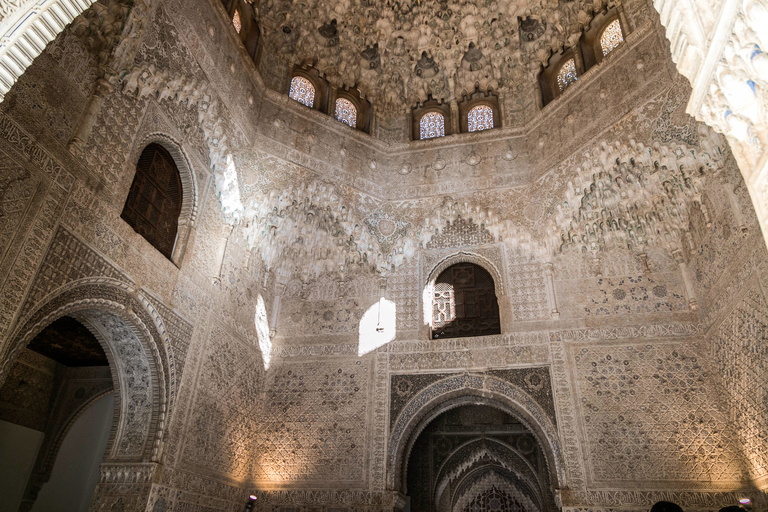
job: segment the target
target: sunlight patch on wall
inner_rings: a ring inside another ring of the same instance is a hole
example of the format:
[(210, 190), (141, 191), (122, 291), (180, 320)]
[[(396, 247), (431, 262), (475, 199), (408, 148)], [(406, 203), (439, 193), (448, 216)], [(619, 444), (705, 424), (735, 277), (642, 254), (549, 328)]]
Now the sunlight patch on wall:
[(359, 344), (358, 355), (361, 356), (370, 352), (394, 340), (396, 335), (396, 304), (382, 297), (378, 302), (373, 304), (365, 313), (360, 321), (359, 328)]
[(270, 337), (270, 331), (265, 304), (263, 297), (259, 294), (256, 301), (255, 322), (256, 331), (260, 349), (262, 354), (265, 370), (269, 368), (271, 353), (271, 349), (272, 345)]

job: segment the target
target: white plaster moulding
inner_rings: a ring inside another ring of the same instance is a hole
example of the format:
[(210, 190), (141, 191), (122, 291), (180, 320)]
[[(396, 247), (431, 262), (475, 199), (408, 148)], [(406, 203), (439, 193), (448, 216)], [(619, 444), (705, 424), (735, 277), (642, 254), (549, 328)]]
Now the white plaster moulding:
[[(34, 60), (57, 35), (80, 14), (93, 4), (95, 0), (34, 0), (27, 2), (13, 13), (0, 22), (0, 101)], [(0, 0), (1, 4), (8, 0)]]

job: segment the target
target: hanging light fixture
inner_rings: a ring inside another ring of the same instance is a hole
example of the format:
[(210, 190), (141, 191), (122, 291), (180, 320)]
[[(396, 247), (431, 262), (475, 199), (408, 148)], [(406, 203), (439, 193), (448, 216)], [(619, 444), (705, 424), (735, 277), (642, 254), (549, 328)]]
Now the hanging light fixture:
[(252, 493), (249, 497), (248, 501), (245, 506), (244, 511), (245, 512), (252, 512), (257, 498), (257, 496), (253, 494)]

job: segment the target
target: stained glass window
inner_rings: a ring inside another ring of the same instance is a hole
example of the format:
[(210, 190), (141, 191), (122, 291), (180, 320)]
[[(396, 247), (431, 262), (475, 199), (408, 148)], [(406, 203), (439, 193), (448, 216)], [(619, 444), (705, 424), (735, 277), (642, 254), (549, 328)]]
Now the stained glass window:
[(493, 128), (493, 110), (488, 105), (480, 105), (471, 109), (468, 113), (468, 131), (471, 132), (484, 130)]
[(557, 77), (558, 88), (561, 93), (566, 90), (567, 87), (577, 80), (576, 70), (575, 65), (575, 61), (572, 57), (562, 66), (558, 72)]
[(601, 49), (604, 56), (612, 51), (624, 41), (619, 21), (617, 18), (607, 26), (601, 35), (600, 42)]
[(242, 26), (240, 15), (238, 10), (235, 10), (232, 22), (238, 34), (241, 32)]
[(356, 126), (357, 111), (353, 103), (346, 99), (341, 98), (336, 101), (335, 114), (336, 119), (352, 127)]
[(442, 114), (435, 112), (430, 112), (421, 117), (420, 122), (420, 139), (426, 139), (445, 136), (445, 122), (444, 117)]
[(315, 93), (315, 89), (309, 80), (302, 77), (297, 76), (292, 79), (289, 93), (289, 97), (309, 107), (313, 107)]

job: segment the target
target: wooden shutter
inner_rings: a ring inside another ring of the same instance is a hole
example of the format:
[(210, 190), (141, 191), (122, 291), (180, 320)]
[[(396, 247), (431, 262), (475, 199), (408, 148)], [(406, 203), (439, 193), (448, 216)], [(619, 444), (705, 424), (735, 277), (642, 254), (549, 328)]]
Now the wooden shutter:
[(182, 200), (182, 188), (178, 170), (171, 156), (166, 149), (157, 144), (150, 144), (144, 149), (138, 162), (135, 176), (121, 217), (158, 250), (170, 260), (175, 243)]

